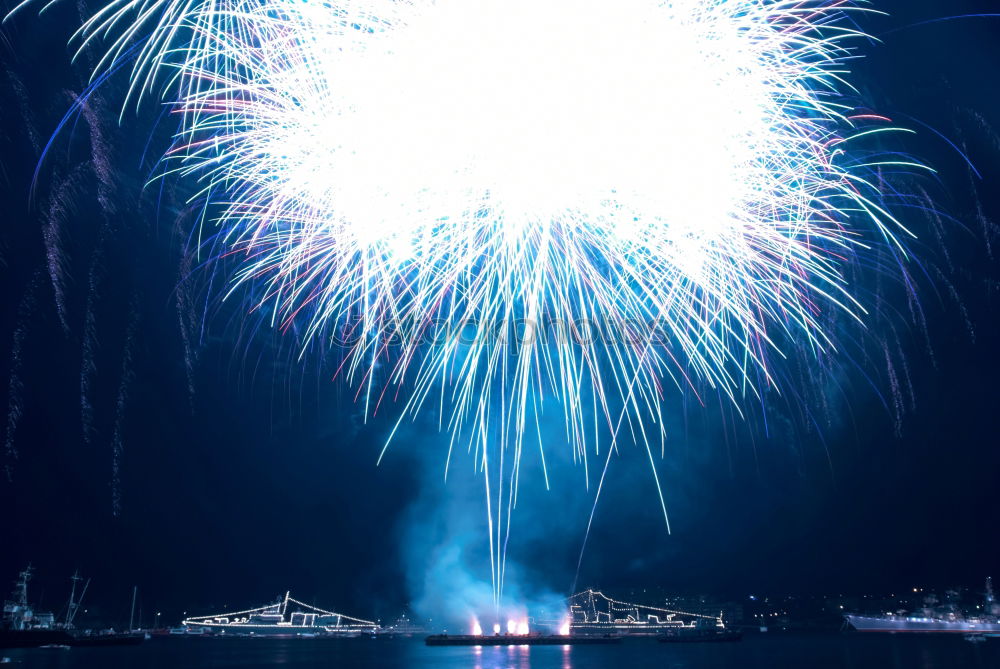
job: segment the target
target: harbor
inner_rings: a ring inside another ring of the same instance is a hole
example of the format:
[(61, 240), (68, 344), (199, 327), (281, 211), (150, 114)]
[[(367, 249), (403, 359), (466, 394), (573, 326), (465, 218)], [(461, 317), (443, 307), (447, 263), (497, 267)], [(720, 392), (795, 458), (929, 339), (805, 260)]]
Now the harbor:
[[(856, 669), (882, 669), (879, 658), (920, 653), (922, 665), (931, 669), (991, 666), (971, 657), (1000, 657), (1000, 635), (989, 633), (996, 614), (992, 583), (988, 580), (979, 600), (970, 594), (968, 609), (958, 605), (958, 596), (949, 590), (942, 605), (916, 612), (921, 616), (860, 616), (852, 612), (843, 615), (843, 629), (818, 633), (784, 632), (727, 620), (722, 611), (714, 615), (703, 612), (714, 605), (735, 615), (733, 605), (668, 597), (674, 608), (630, 601), (590, 588), (564, 599), (565, 616), (558, 618), (512, 617), (484, 632), (476, 619), (471, 633), (434, 632), (430, 623), (405, 613), (387, 624), (307, 603), (288, 592), (263, 605), (211, 614), (187, 615), (174, 627), (97, 629), (77, 624), (90, 583), (76, 575), (71, 579), (69, 601), (58, 614), (33, 606), (29, 586), (34, 571), (28, 567), (18, 575), (12, 594), (5, 603), (0, 662), (63, 669), (110, 669), (140, 666), (149, 669), (169, 669), (179, 657), (186, 662), (287, 664), (305, 669), (339, 657), (350, 666), (433, 664), (444, 662), (484, 668), (516, 660), (523, 666), (548, 668), (602, 669), (612, 663), (627, 666), (661, 657), (663, 663), (696, 656), (726, 665), (736, 662), (749, 669), (769, 669), (748, 659), (760, 653), (798, 663), (825, 646), (832, 652), (861, 652), (874, 659)], [(884, 621), (897, 621), (905, 627), (919, 620), (928, 626), (901, 631)], [(694, 611), (681, 610), (684, 601), (703, 604)], [(752, 619), (759, 614), (748, 608), (743, 616)], [(128, 613), (135, 615), (135, 589)], [(920, 640), (902, 646), (900, 638)], [(922, 598), (931, 603), (937, 598), (930, 593)], [(747, 652), (734, 650), (747, 644)]]
[[(64, 617), (60, 620), (51, 612), (37, 611), (28, 598), (29, 583), (34, 573), (30, 565), (19, 573), (11, 597), (4, 602), (2, 623), (0, 623), (0, 648), (54, 647), (58, 648), (122, 646), (132, 646), (145, 642), (150, 635), (142, 630), (135, 630), (130, 619), (128, 630), (77, 628), (74, 623), (89, 584), (88, 580), (79, 593), (76, 587), (82, 579), (75, 573), (71, 579), (72, 585)], [(134, 616), (135, 594), (133, 590), (132, 611)]]

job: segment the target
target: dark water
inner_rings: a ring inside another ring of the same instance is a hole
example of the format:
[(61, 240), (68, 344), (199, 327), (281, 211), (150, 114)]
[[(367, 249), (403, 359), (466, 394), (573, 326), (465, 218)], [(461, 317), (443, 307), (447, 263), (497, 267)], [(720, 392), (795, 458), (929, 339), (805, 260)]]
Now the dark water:
[(0, 652), (13, 660), (13, 667), (76, 669), (169, 669), (282, 667), (291, 669), (319, 667), (339, 668), (364, 667), (399, 669), (414, 667), (489, 669), (631, 669), (641, 667), (668, 669), (724, 668), (741, 669), (1000, 669), (1000, 638), (976, 644), (955, 637), (872, 636), (858, 634), (817, 636), (753, 635), (736, 644), (659, 644), (654, 641), (636, 640), (613, 646), (513, 647), (487, 648), (461, 647), (426, 647), (420, 639), (288, 640), (239, 639), (154, 639), (138, 647), (8, 650)]

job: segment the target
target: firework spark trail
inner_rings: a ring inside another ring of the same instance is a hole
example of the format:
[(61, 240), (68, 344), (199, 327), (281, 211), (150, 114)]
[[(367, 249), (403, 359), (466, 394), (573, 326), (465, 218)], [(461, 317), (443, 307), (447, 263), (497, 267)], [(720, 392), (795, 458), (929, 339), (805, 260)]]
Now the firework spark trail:
[(8, 385), (8, 405), (5, 436), (5, 473), (8, 481), (12, 481), (14, 464), (18, 457), (18, 452), (15, 441), (16, 433), (23, 411), (23, 351), (30, 321), (34, 311), (40, 274), (36, 272), (26, 287), (17, 311), (17, 320), (12, 339)]
[(22, 126), (27, 136), (35, 156), (41, 155), (41, 143), (32, 117), (30, 111), (31, 108), (28, 99), (27, 92), (21, 79), (14, 73), (8, 69), (6, 72), (10, 87), (13, 92), (13, 99), (16, 100), (21, 114)]
[[(560, 403), (573, 458), (608, 457), (626, 437), (652, 452), (666, 434), (660, 407), (670, 386), (713, 392), (737, 402), (775, 384), (774, 365), (794, 350), (817, 357), (837, 349), (825, 324), (832, 313), (861, 322), (868, 314), (846, 270), (904, 261), (906, 232), (886, 210), (883, 173), (920, 168), (903, 156), (864, 148), (894, 130), (885, 119), (849, 104), (846, 66), (863, 37), (849, 13), (871, 11), (847, 0), (502, 1), (416, 0), (110, 0), (72, 38), (78, 53), (107, 38), (95, 75), (125, 64), (132, 68), (127, 102), (162, 95), (181, 117), (176, 143), (164, 159), (164, 175), (191, 176), (218, 209), (219, 243), (244, 257), (229, 295), (255, 293), (256, 309), (287, 331), (303, 320), (306, 341), (330, 341), (341, 323), (353, 325), (342, 374), (357, 387), (367, 415), (379, 411), (383, 398), (401, 396), (400, 424), (433, 403), (454, 446), (476, 450), (487, 487), (494, 586), (502, 589), (504, 556), (524, 442), (546, 401)], [(99, 120), (91, 121), (92, 140), (105, 158)], [(596, 421), (614, 436), (601, 454)], [(588, 438), (588, 413), (594, 413), (595, 437)], [(562, 336), (549, 336), (551, 324), (562, 324)]]
[(192, 267), (193, 259), (192, 254), (182, 245), (181, 255), (178, 271), (178, 281), (176, 291), (176, 307), (179, 327), (184, 353), (185, 371), (190, 409), (194, 413), (195, 381), (195, 369), (199, 352), (197, 342), (198, 319), (192, 294)]
[(969, 339), (970, 343), (975, 344), (977, 339), (977, 335), (971, 318), (967, 308), (954, 284), (940, 269), (935, 267), (934, 272), (936, 276), (937, 284), (945, 286), (952, 301), (960, 311)]
[(908, 359), (903, 348), (903, 344), (899, 338), (895, 336), (899, 364), (903, 372), (903, 378), (907, 391), (907, 395), (909, 402), (908, 409), (911, 414), (916, 412), (917, 406), (917, 395), (913, 382)]
[(947, 268), (950, 274), (954, 274), (954, 266), (948, 246), (944, 243), (944, 239), (946, 232), (946, 227), (941, 212), (936, 208), (933, 200), (923, 187), (918, 186), (916, 190), (920, 197), (920, 208), (924, 212), (930, 223), (929, 227), (935, 236), (938, 248), (940, 249)]
[(98, 239), (90, 262), (81, 346), (80, 391), (80, 407), (82, 435), (85, 445), (89, 445), (94, 435), (94, 409), (91, 395), (94, 381), (97, 371), (96, 358), (98, 345), (97, 332), (97, 309), (99, 300), (101, 275), (103, 270), (103, 247), (107, 224), (105, 219), (98, 233)]
[[(982, 182), (982, 177), (967, 158), (968, 173), (974, 200), (977, 204), (977, 217), (982, 227), (983, 233), (989, 254), (992, 259), (994, 241), (1000, 234), (1000, 225), (985, 216), (978, 193), (978, 184)], [(974, 110), (962, 109), (960, 111), (972, 119), (980, 133), (980, 140), (975, 140), (972, 144), (982, 146), (981, 137), (984, 137), (994, 150), (1000, 149), (1000, 135), (992, 124), (985, 119), (982, 114)], [(962, 129), (960, 124), (956, 124), (956, 134), (962, 136)], [(968, 149), (963, 142), (962, 152)]]
[(111, 479), (112, 501), (112, 514), (115, 518), (120, 516), (122, 507), (121, 483), (120, 474), (122, 459), (124, 452), (124, 425), (129, 391), (134, 375), (132, 367), (132, 362), (139, 319), (138, 300), (134, 295), (131, 303), (130, 316), (126, 331), (122, 353), (120, 378), (115, 410), (115, 419), (112, 437), (112, 474)]
[(58, 317), (64, 333), (68, 335), (71, 331), (66, 298), (67, 261), (63, 247), (65, 224), (76, 214), (75, 201), (80, 189), (83, 167), (79, 165), (58, 181), (49, 198), (48, 210), (43, 231), (47, 268), (52, 288)]
[(113, 177), (115, 170), (111, 160), (110, 146), (104, 132), (105, 103), (97, 96), (89, 95), (83, 100), (78, 99), (74, 100), (81, 114), (86, 121), (89, 129), (89, 136), (91, 147), (91, 162), (96, 179), (96, 188), (97, 200), (105, 217), (112, 215), (115, 211), (116, 194)]
[(883, 342), (883, 348), (885, 363), (885, 367), (887, 371), (892, 400), (892, 404), (894, 423), (894, 432), (897, 438), (902, 438), (903, 434), (903, 416), (905, 412), (905, 408), (903, 396), (898, 376), (895, 369), (889, 347), (887, 342)]
[(104, 134), (103, 126), (104, 104), (97, 96), (89, 95), (84, 98), (74, 98), (74, 106), (84, 118), (87, 123), (91, 148), (90, 166), (96, 181), (96, 194), (101, 220), (88, 272), (87, 293), (81, 347), (80, 394), (81, 428), (85, 444), (90, 444), (94, 436), (94, 409), (92, 397), (92, 389), (97, 370), (96, 358), (98, 345), (97, 332), (97, 312), (100, 296), (100, 286), (103, 272), (104, 249), (108, 236), (113, 233), (111, 217), (116, 212), (114, 170), (111, 160), (110, 146)]

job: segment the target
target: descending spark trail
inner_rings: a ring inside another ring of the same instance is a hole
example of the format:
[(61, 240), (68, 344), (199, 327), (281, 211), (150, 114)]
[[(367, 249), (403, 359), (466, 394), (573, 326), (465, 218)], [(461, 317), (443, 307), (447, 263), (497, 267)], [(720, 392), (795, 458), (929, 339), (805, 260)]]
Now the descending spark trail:
[(70, 330), (66, 292), (67, 271), (65, 255), (63, 251), (63, 228), (72, 214), (72, 195), (79, 187), (79, 175), (81, 170), (77, 168), (64, 178), (60, 182), (51, 195), (43, 235), (46, 257), (46, 263), (53, 292), (58, 317), (64, 333), (68, 334)]
[(847, 14), (871, 10), (846, 0), (304, 0), (110, 0), (73, 38), (79, 53), (112, 34), (98, 73), (131, 66), (128, 100), (137, 103), (147, 94), (163, 95), (181, 118), (175, 144), (164, 161), (165, 173), (192, 176), (214, 208), (225, 247), (244, 257), (233, 283), (254, 288), (258, 307), (282, 328), (303, 319), (307, 340), (347, 345), (343, 370), (370, 414), (386, 399), (403, 398), (399, 424), (433, 405), (454, 446), (473, 449), (487, 486), (495, 593), (499, 596), (524, 437), (536, 433), (545, 403), (561, 405), (567, 440), (586, 468), (601, 428), (612, 432), (610, 450), (627, 434), (650, 454), (665, 434), (661, 407), (668, 385), (720, 393), (736, 401), (775, 384), (771, 363), (797, 348), (817, 356), (835, 349), (834, 336), (823, 327), (832, 311), (861, 322), (867, 313), (844, 271), (868, 254), (883, 253), (902, 260), (906, 232), (885, 209), (877, 168), (918, 167), (895, 155), (865, 152), (871, 138), (897, 129), (849, 103), (846, 65), (861, 34)]
[(191, 254), (186, 252), (182, 254), (178, 273), (179, 277), (175, 298), (179, 329), (184, 352), (184, 363), (190, 409), (194, 413), (195, 381), (195, 367), (198, 359), (197, 332), (197, 319), (194, 309), (194, 298), (190, 287), (191, 281), (190, 277), (192, 258)]
[(5, 429), (4, 468), (7, 480), (12, 480), (12, 471), (18, 455), (15, 438), (23, 412), (23, 381), (24, 351), (31, 314), (35, 307), (36, 292), (39, 284), (39, 276), (37, 272), (26, 287), (17, 311), (17, 321), (13, 334), (10, 359), (10, 369), (8, 385), (8, 409)]
[(83, 322), (81, 342), (80, 389), (80, 412), (82, 435), (85, 444), (89, 445), (95, 433), (94, 419), (95, 415), (94, 400), (92, 396), (97, 372), (96, 359), (99, 347), (97, 313), (103, 270), (104, 245), (108, 227), (107, 218), (102, 221), (98, 234), (97, 244), (90, 262), (88, 274), (88, 283)]
[(129, 321), (126, 330), (121, 360), (121, 371), (115, 410), (115, 419), (111, 445), (112, 449), (111, 457), (112, 471), (111, 481), (112, 489), (112, 513), (113, 517), (120, 517), (122, 508), (121, 499), (121, 469), (124, 452), (124, 427), (129, 389), (133, 379), (132, 361), (139, 315), (137, 301), (133, 295)]

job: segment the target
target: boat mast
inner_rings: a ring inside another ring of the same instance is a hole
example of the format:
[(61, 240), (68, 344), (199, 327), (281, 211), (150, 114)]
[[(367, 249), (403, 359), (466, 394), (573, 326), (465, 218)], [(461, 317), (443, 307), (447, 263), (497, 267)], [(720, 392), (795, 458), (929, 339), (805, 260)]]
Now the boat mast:
[(986, 589), (984, 594), (985, 602), (985, 610), (988, 615), (996, 616), (1000, 615), (1000, 606), (998, 606), (994, 592), (993, 585), (991, 576), (986, 578)]
[(135, 607), (137, 591), (137, 586), (133, 586), (133, 592), (132, 599), (130, 616), (129, 631), (133, 631), (134, 627), (133, 625), (134, 619)]
[(32, 614), (27, 602), (27, 585), (31, 577), (33, 569), (30, 563), (25, 570), (19, 573), (19, 578), (15, 585), (11, 600), (5, 602), (3, 612), (5, 621), (11, 629), (18, 630), (26, 629)]
[(32, 576), (33, 568), (30, 562), (24, 571), (20, 572), (18, 580), (15, 587), (14, 598), (14, 602), (19, 605), (26, 607), (27, 605), (27, 585)]
[(67, 613), (65, 623), (65, 627), (70, 628), (72, 625), (72, 621), (75, 615), (78, 605), (75, 599), (75, 595), (77, 584), (81, 579), (77, 569), (71, 577), (72, 586), (71, 587), (71, 592), (67, 609)]
[(68, 609), (66, 623), (66, 628), (72, 628), (75, 619), (89, 586), (90, 582), (89, 577), (85, 582), (78, 599), (74, 598), (76, 586), (76, 582), (82, 580), (77, 571), (72, 578), (73, 582), (73, 593), (71, 593), (70, 603)]

